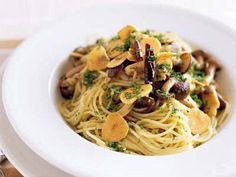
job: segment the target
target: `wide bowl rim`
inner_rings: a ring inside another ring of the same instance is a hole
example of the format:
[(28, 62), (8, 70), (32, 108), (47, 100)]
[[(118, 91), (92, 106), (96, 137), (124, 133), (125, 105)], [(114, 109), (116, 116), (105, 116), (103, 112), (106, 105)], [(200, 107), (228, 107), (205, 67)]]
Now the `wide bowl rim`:
[[(25, 135), (23, 135), (20, 129), (14, 123), (14, 119), (8, 111), (9, 110), (8, 105), (6, 102), (7, 98), (5, 93), (7, 92), (7, 85), (5, 84), (7, 79), (8, 79), (11, 67), (11, 63), (17, 58), (18, 53), (26, 49), (36, 37), (36, 36), (40, 36), (43, 32), (51, 28), (49, 27), (60, 23), (64, 20), (60, 20), (60, 21), (53, 23), (47, 27), (32, 36), (25, 41), (24, 41), (8, 59), (8, 61), (7, 65), (3, 74), (2, 90), (3, 96), (3, 104), (7, 114), (9, 120), (17, 133), (21, 138), (27, 145), (28, 146), (41, 157), (46, 160), (51, 164), (57, 167), (62, 169), (62, 168), (67, 172), (74, 175), (74, 174), (78, 174), (78, 171), (74, 169), (70, 168), (70, 166), (66, 166), (60, 163), (56, 160), (52, 158), (48, 158), (50, 154), (46, 154), (42, 153), (41, 149), (40, 149), (29, 141), (26, 140), (28, 140)], [(151, 5), (155, 5), (158, 8), (167, 8), (171, 9), (175, 11), (178, 11), (184, 14), (188, 14), (195, 17), (207, 22), (211, 25), (217, 26), (222, 29), (228, 32), (235, 40), (236, 38), (236, 33), (233, 29), (226, 25), (214, 19), (208, 17), (204, 15), (189, 10), (184, 8), (177, 7), (177, 6), (158, 4), (153, 4), (143, 3), (141, 4), (125, 3), (125, 5), (132, 6), (145, 6), (147, 7)], [(79, 169), (81, 174), (86, 174), (86, 171), (83, 171), (83, 169)], [(113, 6), (113, 3), (108, 3), (110, 4), (106, 4), (106, 6)], [(119, 5), (123, 5), (124, 3), (118, 3)], [(126, 154), (122, 154), (122, 156), (125, 155), (126, 157)], [(87, 8), (85, 7), (83, 6), (83, 8)], [(68, 18), (64, 19), (65, 20)]]

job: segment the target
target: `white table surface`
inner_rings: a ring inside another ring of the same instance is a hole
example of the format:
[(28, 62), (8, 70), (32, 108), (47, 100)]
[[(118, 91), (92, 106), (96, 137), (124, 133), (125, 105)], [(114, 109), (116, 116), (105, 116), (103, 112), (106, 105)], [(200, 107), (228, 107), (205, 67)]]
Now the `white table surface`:
[(164, 3), (169, 4), (176, 5), (193, 10), (217, 19), (236, 29), (236, 0), (0, 0), (0, 39), (24, 38), (36, 31), (39, 27), (51, 22), (52, 21), (71, 14), (76, 12), (79, 6), (86, 4), (100, 3), (113, 2), (131, 2), (140, 3), (144, 2), (155, 3)]

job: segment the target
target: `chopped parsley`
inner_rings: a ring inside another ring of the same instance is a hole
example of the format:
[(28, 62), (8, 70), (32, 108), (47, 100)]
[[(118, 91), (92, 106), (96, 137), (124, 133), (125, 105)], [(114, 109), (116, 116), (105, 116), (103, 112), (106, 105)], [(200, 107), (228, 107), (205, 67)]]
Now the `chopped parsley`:
[(141, 89), (141, 85), (135, 82), (132, 82), (131, 85), (131, 87), (135, 89), (136, 90), (137, 90)]
[(190, 95), (193, 100), (201, 107), (203, 105), (203, 101), (200, 99), (199, 98), (197, 94), (195, 93), (193, 93)]
[(159, 65), (159, 69), (163, 70), (165, 72), (170, 72), (171, 70), (171, 65), (169, 64), (163, 63)]
[(146, 30), (141, 32), (144, 34), (150, 35), (151, 31), (152, 30), (146, 29)]
[(127, 92), (125, 93), (125, 97), (126, 99), (130, 99), (135, 98), (135, 97), (139, 99), (141, 96), (140, 95), (141, 91), (141, 87), (138, 83), (134, 82), (132, 83), (131, 84), (131, 88), (134, 90), (131, 92)]
[(126, 51), (125, 50), (124, 45), (119, 46), (115, 47), (115, 50), (122, 52)]
[(155, 61), (156, 59), (156, 57), (154, 56), (149, 56), (148, 59), (148, 61)]
[(113, 150), (118, 152), (122, 152), (126, 149), (123, 147), (122, 146), (120, 143), (116, 142), (111, 142), (113, 143), (108, 144), (108, 148), (109, 147)]
[(177, 80), (183, 82), (184, 82), (188, 79), (186, 78), (184, 78), (183, 74), (182, 74), (179, 72), (172, 71), (171, 73), (171, 77), (173, 77)]
[(130, 128), (134, 128), (135, 123), (131, 121), (128, 121), (128, 124)]
[(128, 92), (125, 93), (125, 98), (128, 99), (132, 99), (134, 97), (133, 94), (132, 94)]
[(178, 112), (176, 111), (180, 111), (178, 109), (174, 108), (172, 108), (171, 112), (171, 116), (172, 116)]
[(141, 89), (141, 85), (137, 84), (139, 83), (133, 82), (131, 85), (131, 86), (134, 90), (134, 93), (137, 98), (140, 98)]
[(88, 71), (84, 73), (83, 77), (83, 81), (86, 86), (91, 87), (94, 83), (94, 81), (98, 76), (99, 75), (98, 72), (94, 71)]
[(205, 73), (202, 71), (196, 68), (196, 65), (193, 65), (190, 69), (190, 74), (191, 74), (193, 78), (200, 82), (203, 82), (205, 78)]
[(143, 124), (139, 124), (139, 127), (142, 129), (144, 129), (144, 125)]
[(164, 34), (160, 33), (161, 34), (155, 35), (153, 36), (161, 42), (163, 42), (164, 38), (163, 40), (164, 36)]
[(114, 85), (111, 85), (107, 87), (106, 86), (105, 90), (107, 94), (106, 95), (106, 99), (108, 100), (112, 100), (113, 96), (117, 95), (115, 94), (120, 94), (122, 92), (122, 88), (118, 86)]
[(131, 35), (129, 35), (129, 36), (126, 41), (125, 40), (124, 47), (125, 51), (128, 51), (131, 46), (132, 42), (132, 38), (133, 40), (135, 36)]
[(112, 112), (115, 112), (119, 110), (119, 104), (116, 104), (112, 103), (110, 104), (106, 107), (107, 109), (108, 110)]
[(125, 40), (124, 45), (118, 46), (115, 48), (115, 50), (123, 52), (128, 51), (132, 44), (132, 39), (133, 39), (136, 37), (134, 36), (131, 34), (130, 34), (126, 41)]
[(171, 97), (172, 95), (171, 94), (160, 89), (157, 89), (156, 91), (163, 99), (167, 99)]

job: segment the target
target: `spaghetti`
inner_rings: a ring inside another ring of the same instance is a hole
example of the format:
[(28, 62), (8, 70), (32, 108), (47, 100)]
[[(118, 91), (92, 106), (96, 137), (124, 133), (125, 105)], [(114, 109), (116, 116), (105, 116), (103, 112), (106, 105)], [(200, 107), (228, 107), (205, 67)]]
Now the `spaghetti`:
[(73, 66), (61, 79), (59, 85), (62, 96), (65, 98), (59, 105), (59, 109), (66, 122), (80, 135), (92, 142), (100, 146), (113, 150), (126, 153), (146, 155), (159, 155), (170, 154), (184, 151), (195, 147), (209, 140), (216, 132), (216, 128), (221, 125), (226, 116), (229, 111), (229, 105), (218, 92), (218, 88), (214, 79), (216, 73), (220, 68), (219, 64), (209, 55), (201, 50), (192, 51), (191, 47), (176, 35), (172, 33), (162, 33), (149, 30), (145, 31), (138, 31), (134, 26), (126, 26), (119, 31), (117, 36), (110, 39), (99, 39), (95, 44), (85, 47), (81, 47), (74, 50), (71, 54), (70, 59)]

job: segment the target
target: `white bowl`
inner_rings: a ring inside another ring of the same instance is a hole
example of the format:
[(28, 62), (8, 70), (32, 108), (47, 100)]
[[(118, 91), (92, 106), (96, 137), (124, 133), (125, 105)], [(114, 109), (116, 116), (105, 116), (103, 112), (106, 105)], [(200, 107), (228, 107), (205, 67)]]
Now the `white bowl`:
[[(52, 25), (25, 41), (10, 58), (5, 71), (2, 84), (4, 105), (8, 118), (18, 134), (29, 147), (47, 161), (59, 168), (75, 176), (90, 177), (146, 176), (150, 177), (159, 175), (163, 177), (168, 176), (186, 177), (217, 176), (227, 176), (236, 174), (236, 142), (234, 138), (236, 131), (236, 123), (234, 106), (235, 100), (234, 88), (236, 83), (236, 74), (235, 65), (236, 54), (235, 50), (236, 44), (236, 33), (227, 27), (213, 20), (195, 13), (174, 7), (149, 4), (138, 5), (130, 4), (103, 4), (103, 5), (83, 8), (75, 15)], [(73, 49), (78, 46), (87, 44), (88, 37), (97, 34), (101, 36), (109, 36), (126, 24), (133, 24), (142, 29), (150, 28), (162, 31), (172, 31), (189, 41), (216, 56), (223, 66), (219, 79), (224, 95), (229, 98), (233, 106), (222, 130), (211, 140), (198, 148), (182, 153), (165, 156), (138, 156), (119, 153), (107, 150), (91, 143), (78, 135), (66, 125), (59, 113), (56, 105), (57, 97), (56, 88), (58, 79), (62, 72), (59, 68)]]

